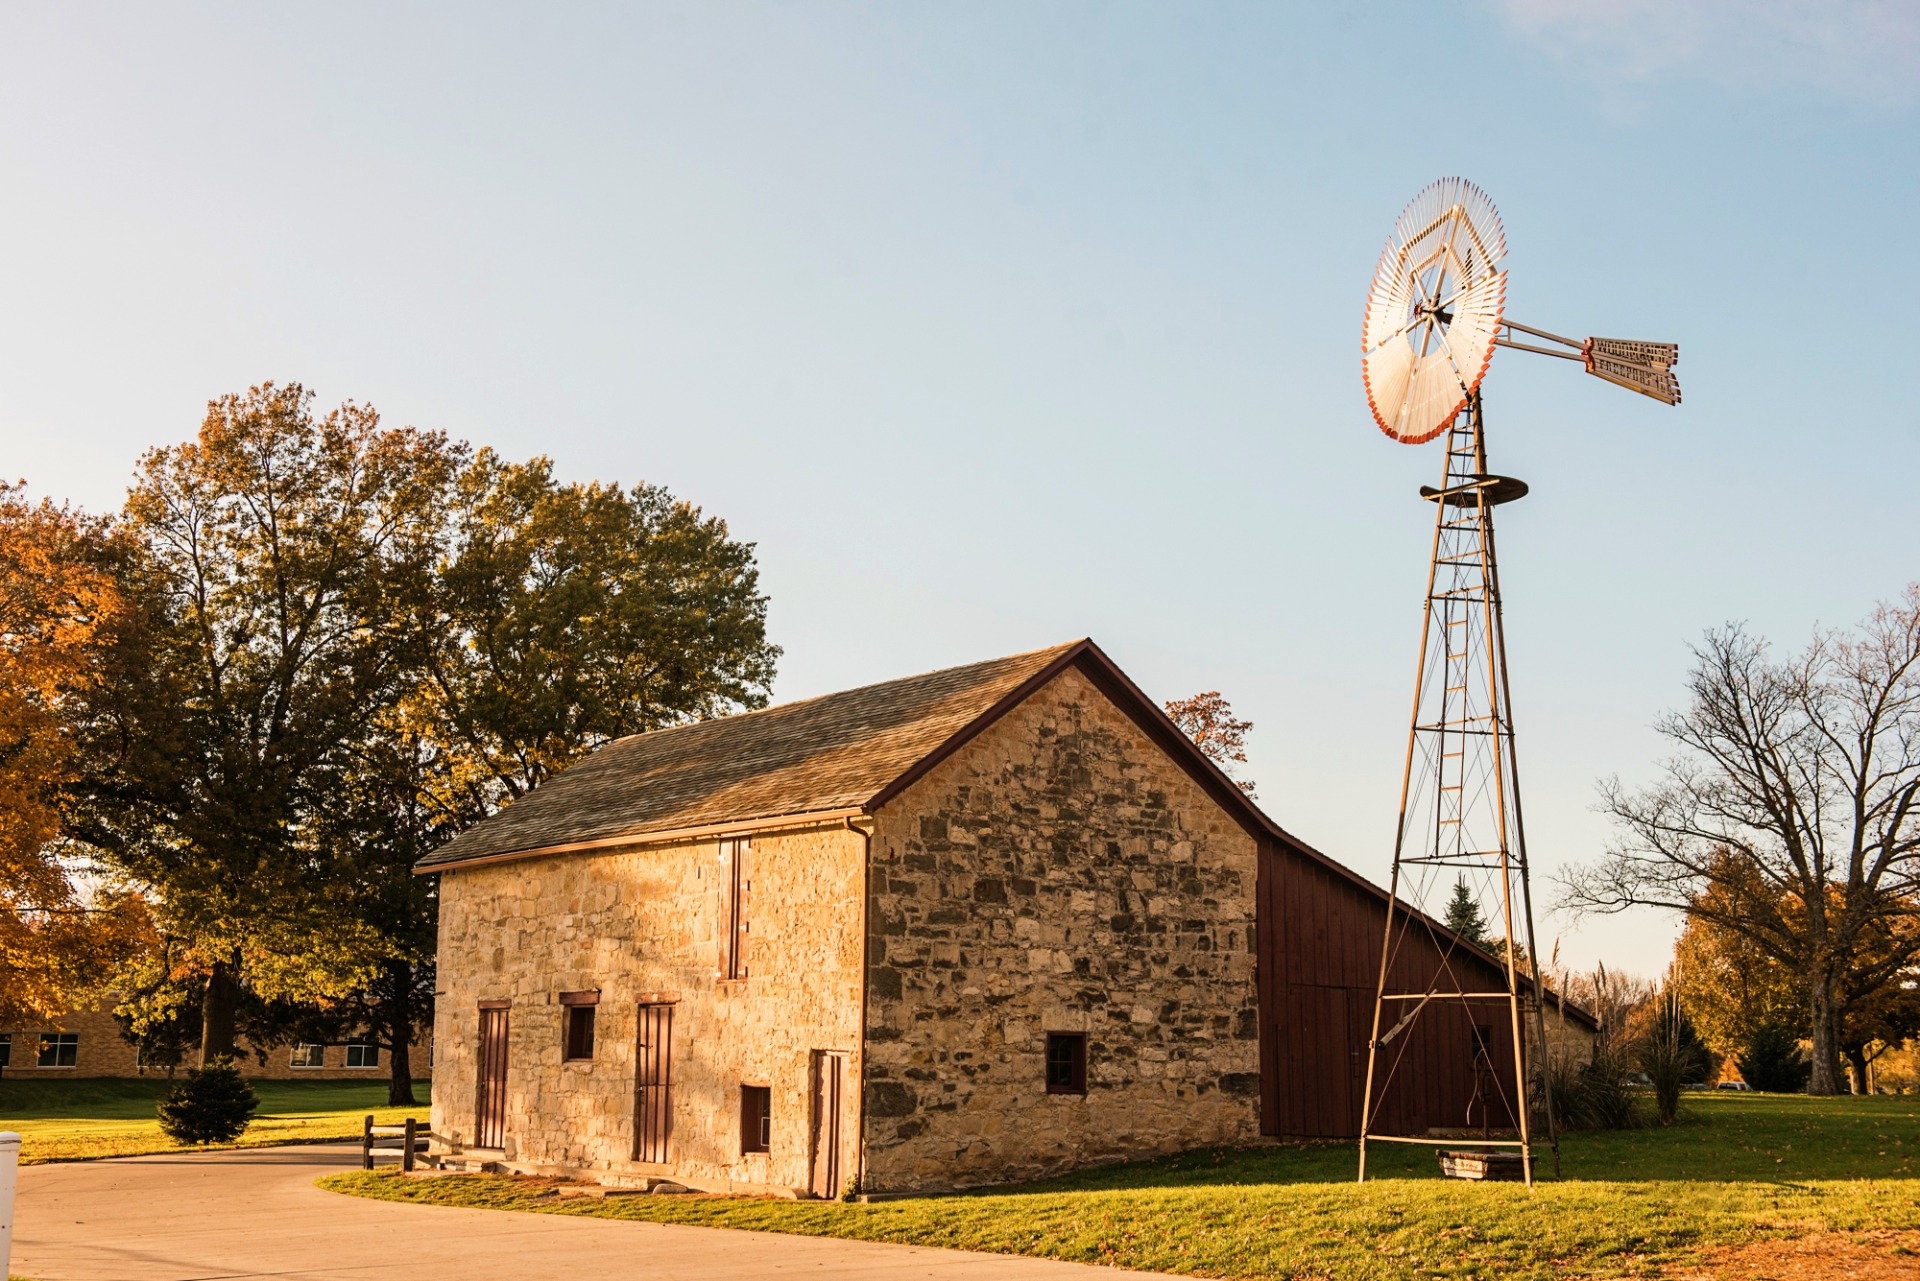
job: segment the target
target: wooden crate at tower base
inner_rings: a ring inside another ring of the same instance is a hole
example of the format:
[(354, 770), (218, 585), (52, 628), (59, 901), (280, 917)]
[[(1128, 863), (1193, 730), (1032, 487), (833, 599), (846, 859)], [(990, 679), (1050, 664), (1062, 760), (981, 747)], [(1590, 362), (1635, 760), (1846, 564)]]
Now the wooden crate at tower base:
[(1438, 1149), (1438, 1158), (1443, 1173), (1449, 1177), (1473, 1180), (1503, 1180), (1520, 1181), (1524, 1176), (1523, 1158), (1519, 1152), (1454, 1149)]

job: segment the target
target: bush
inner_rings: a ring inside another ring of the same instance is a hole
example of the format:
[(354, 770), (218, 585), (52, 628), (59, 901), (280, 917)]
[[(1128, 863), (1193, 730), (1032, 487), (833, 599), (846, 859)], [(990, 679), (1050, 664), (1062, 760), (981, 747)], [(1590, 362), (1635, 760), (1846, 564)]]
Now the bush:
[(1748, 1038), (1745, 1050), (1735, 1058), (1741, 1074), (1752, 1090), (1781, 1093), (1797, 1093), (1804, 1090), (1809, 1079), (1811, 1066), (1800, 1051), (1797, 1035), (1777, 1022), (1760, 1025)]
[(220, 1057), (201, 1069), (191, 1071), (172, 1087), (157, 1109), (160, 1127), (169, 1137), (183, 1143), (196, 1144), (233, 1141), (247, 1129), (258, 1105), (257, 1096), (230, 1059)]
[(1591, 1061), (1578, 1065), (1565, 1055), (1549, 1059), (1547, 1079), (1557, 1125), (1563, 1130), (1615, 1130), (1639, 1128), (1644, 1120), (1624, 1077), (1624, 1069), (1617, 1055), (1598, 1046)]

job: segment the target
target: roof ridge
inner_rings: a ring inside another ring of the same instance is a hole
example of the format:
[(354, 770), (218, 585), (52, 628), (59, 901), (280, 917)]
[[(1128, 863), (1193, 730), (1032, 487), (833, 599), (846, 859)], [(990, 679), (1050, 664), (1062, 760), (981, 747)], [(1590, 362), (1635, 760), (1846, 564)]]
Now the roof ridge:
[(605, 746), (625, 743), (638, 738), (656, 736), (713, 724), (723, 721), (735, 721), (806, 706), (823, 700), (853, 695), (887, 686), (1035, 657), (1045, 654), (1057, 655), (1085, 642), (1090, 638), (1081, 638), (1068, 642), (988, 659), (929, 670), (792, 700), (693, 721), (688, 721), (622, 736), (607, 741)]

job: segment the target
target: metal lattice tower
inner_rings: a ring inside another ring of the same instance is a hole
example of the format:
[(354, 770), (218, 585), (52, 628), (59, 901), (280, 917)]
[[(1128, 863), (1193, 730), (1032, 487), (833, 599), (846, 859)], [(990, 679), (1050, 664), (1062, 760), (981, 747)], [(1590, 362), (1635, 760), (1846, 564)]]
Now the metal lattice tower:
[[(1401, 1070), (1410, 1032), (1424, 1014), (1451, 1004), (1477, 1020), (1497, 1014), (1512, 1039), (1511, 1075), (1494, 1070), (1491, 1054), (1476, 1059), (1476, 1094), (1484, 1126), (1496, 1108), (1516, 1120), (1518, 1139), (1473, 1139), (1477, 1145), (1519, 1148), (1526, 1180), (1532, 1184), (1534, 1150), (1527, 1079), (1531, 1069), (1524, 1024), (1531, 1019), (1536, 1048), (1545, 1044), (1537, 971), (1516, 962), (1536, 956), (1508, 681), (1493, 523), (1493, 508), (1527, 493), (1524, 483), (1488, 471), (1482, 410), (1477, 390), (1448, 428), (1444, 484), (1421, 492), (1437, 508), (1426, 604), (1363, 1106), (1359, 1175), (1364, 1180), (1367, 1141), (1430, 1142), (1427, 1138), (1377, 1132), (1381, 1106), (1394, 1089), (1411, 1087)], [(1492, 948), (1503, 963), (1504, 987), (1488, 990), (1483, 957), (1468, 965), (1469, 948), (1435, 923), (1458, 883), (1489, 913)], [(1422, 990), (1398, 990), (1391, 980), (1408, 942), (1418, 938), (1422, 954), (1437, 953), (1440, 959)], [(1558, 1143), (1549, 1111), (1546, 1137), (1558, 1168)]]
[[(1390, 439), (1414, 446), (1447, 435), (1444, 484), (1420, 493), (1436, 505), (1436, 525), (1363, 1101), (1359, 1172), (1364, 1181), (1368, 1140), (1431, 1144), (1435, 1137), (1385, 1132), (1396, 1090), (1416, 1089), (1422, 1055), (1428, 1068), (1447, 1070), (1416, 1025), (1441, 1010), (1472, 1034), (1472, 1092), (1466, 1111), (1481, 1110), (1479, 1146), (1517, 1148), (1529, 1187), (1534, 1175), (1528, 1060), (1544, 1074), (1546, 1044), (1513, 733), (1492, 510), (1527, 493), (1525, 484), (1488, 471), (1480, 386), (1498, 346), (1578, 362), (1592, 375), (1672, 406), (1680, 402), (1675, 344), (1591, 337), (1580, 341), (1506, 318), (1507, 244), (1497, 210), (1484, 192), (1462, 178), (1448, 176), (1417, 192), (1395, 222), (1375, 271), (1362, 328), (1362, 377), (1375, 423)], [(1487, 952), (1437, 922), (1441, 896), (1462, 887), (1480, 910), (1495, 909)], [(1513, 1122), (1516, 1139), (1492, 1139), (1490, 1119), (1496, 1104)], [(1559, 1154), (1548, 1091), (1539, 1090), (1557, 1174)], [(1508, 1041), (1476, 1018), (1497, 1009)], [(1531, 1018), (1534, 1053), (1529, 1056), (1524, 1024)], [(1499, 973), (1499, 991), (1489, 990), (1488, 973)]]

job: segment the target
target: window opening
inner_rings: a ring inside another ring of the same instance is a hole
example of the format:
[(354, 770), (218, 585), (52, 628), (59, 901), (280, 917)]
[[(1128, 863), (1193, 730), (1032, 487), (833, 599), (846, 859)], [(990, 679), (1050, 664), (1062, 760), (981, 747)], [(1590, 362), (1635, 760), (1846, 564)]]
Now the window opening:
[(741, 1089), (741, 1129), (743, 1153), (764, 1153), (770, 1151), (771, 1125), (771, 1087), (743, 1085)]
[(323, 1068), (325, 1064), (325, 1045), (317, 1043), (299, 1043), (292, 1048), (290, 1066), (294, 1068), (307, 1069)]
[(565, 1008), (565, 1059), (569, 1061), (592, 1060), (594, 1051), (595, 1006), (591, 1005), (576, 1005)]
[(42, 1068), (63, 1067), (73, 1067), (77, 1065), (78, 1033), (45, 1032), (41, 1035), (37, 1066)]
[(374, 1068), (379, 1066), (379, 1050), (377, 1044), (364, 1040), (354, 1040), (346, 1043), (346, 1057), (345, 1066), (349, 1068)]
[(1081, 1095), (1086, 1094), (1086, 1035), (1082, 1033), (1056, 1033), (1047, 1033), (1045, 1059), (1045, 1080), (1047, 1093)]

